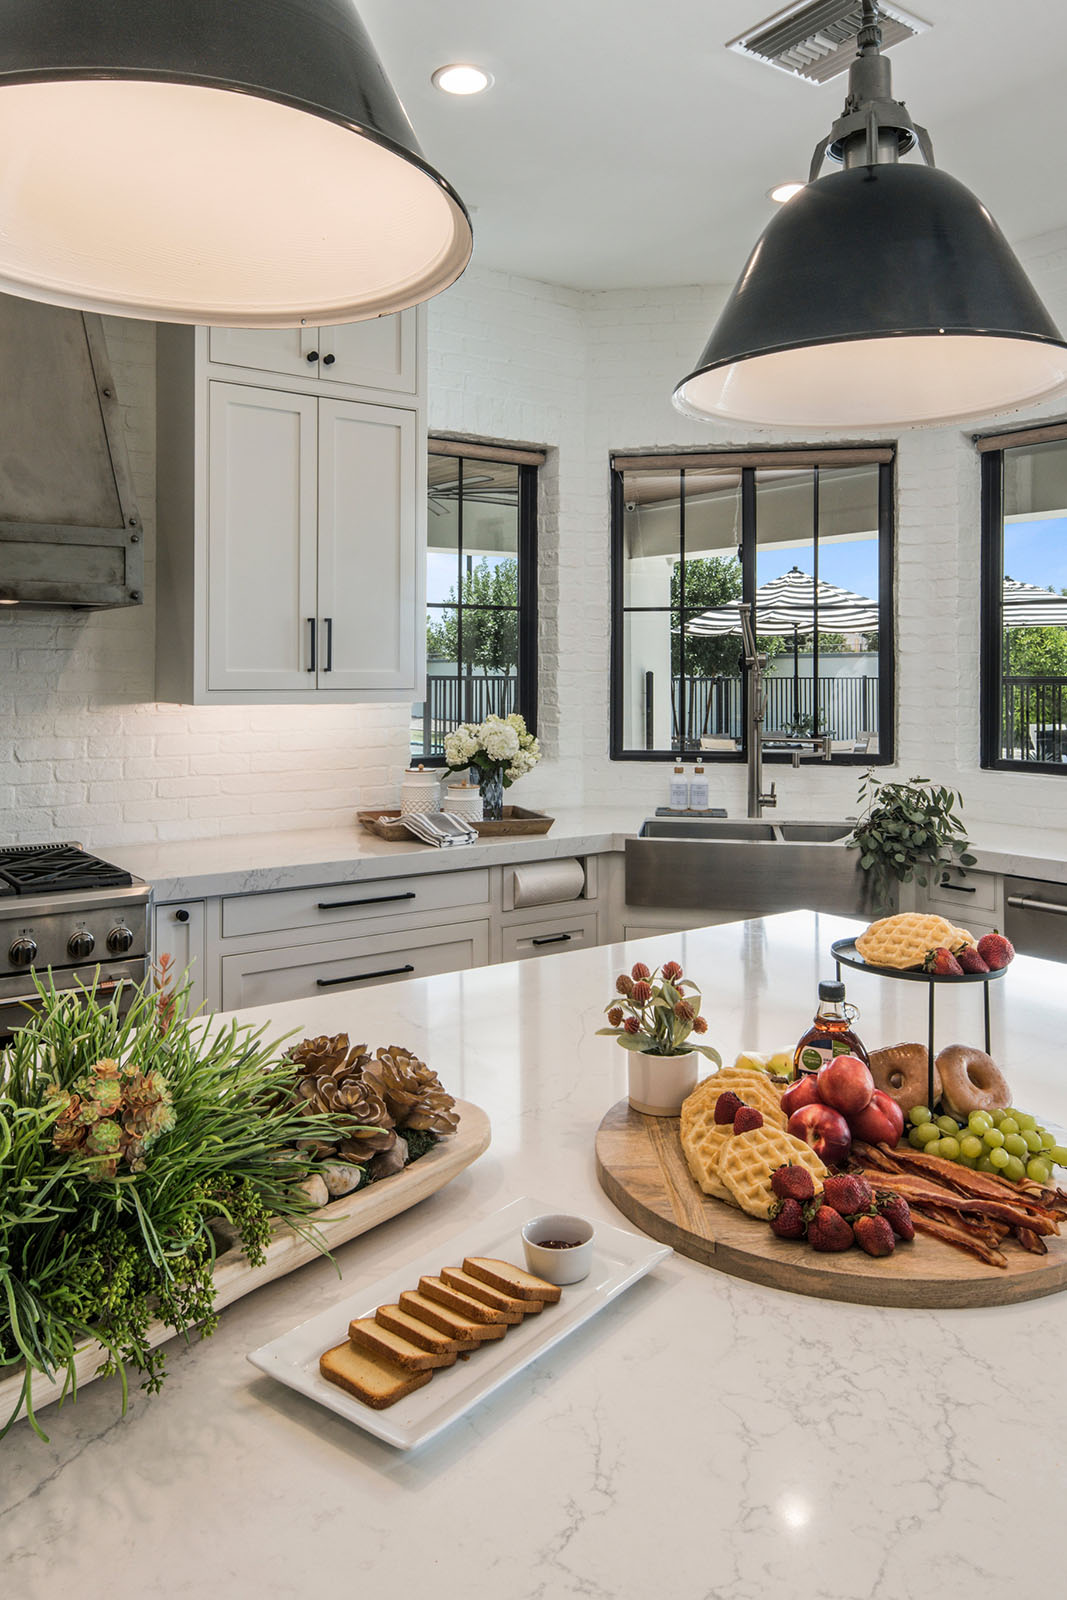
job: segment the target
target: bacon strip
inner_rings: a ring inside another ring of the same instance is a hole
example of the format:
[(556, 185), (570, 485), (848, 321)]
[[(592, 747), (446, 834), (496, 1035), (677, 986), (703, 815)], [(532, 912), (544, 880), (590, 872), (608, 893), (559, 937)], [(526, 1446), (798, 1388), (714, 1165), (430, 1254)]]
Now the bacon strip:
[(988, 1265), (1006, 1269), (1008, 1262), (1003, 1253), (988, 1246), (975, 1234), (962, 1227), (958, 1228), (936, 1221), (916, 1211), (912, 1211), (912, 1220), (917, 1231), (928, 1234), (976, 1256)]
[(1042, 1238), (1029, 1228), (1017, 1227), (1013, 1230), (1015, 1239), (1025, 1250), (1038, 1254), (1047, 1254), (1047, 1247)]
[[(1027, 1227), (1039, 1234), (1059, 1234), (1059, 1221), (1049, 1213), (1030, 1212), (1001, 1200), (992, 1200), (959, 1194), (928, 1180), (906, 1173), (901, 1173), (893, 1177), (892, 1188), (912, 1204), (927, 1204), (1003, 1221), (1014, 1227)], [(865, 1172), (868, 1181), (878, 1181), (877, 1173)]]
[[(865, 1163), (871, 1157), (871, 1163), (887, 1171), (910, 1172), (943, 1184), (958, 1192), (981, 1199), (1010, 1204), (1021, 1210), (1037, 1214), (1048, 1221), (1056, 1218), (1059, 1208), (1052, 1210), (1021, 1186), (937, 1157), (931, 1157), (910, 1149), (898, 1148), (889, 1153), (880, 1146), (877, 1151), (859, 1141), (853, 1144), (853, 1152)], [(1052, 1191), (1040, 1190), (1045, 1196)]]

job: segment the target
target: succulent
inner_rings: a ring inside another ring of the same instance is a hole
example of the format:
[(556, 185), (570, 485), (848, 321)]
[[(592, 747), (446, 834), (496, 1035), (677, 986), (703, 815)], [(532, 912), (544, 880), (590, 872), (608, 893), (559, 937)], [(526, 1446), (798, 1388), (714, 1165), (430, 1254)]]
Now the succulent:
[(69, 1092), (57, 1089), (54, 1095), (61, 1109), (52, 1131), (52, 1146), (61, 1154), (82, 1154), (93, 1159), (87, 1175), (93, 1178), (115, 1177), (121, 1160), (134, 1172), (144, 1170), (146, 1150), (155, 1139), (175, 1126), (169, 1086), (162, 1072), (155, 1068), (144, 1074), (136, 1066), (105, 1058), (95, 1062)]
[(454, 1098), (445, 1091), (436, 1073), (409, 1051), (397, 1045), (378, 1048), (373, 1064), (365, 1069), (365, 1077), (375, 1083), (397, 1128), (448, 1134), (455, 1132), (459, 1119)]

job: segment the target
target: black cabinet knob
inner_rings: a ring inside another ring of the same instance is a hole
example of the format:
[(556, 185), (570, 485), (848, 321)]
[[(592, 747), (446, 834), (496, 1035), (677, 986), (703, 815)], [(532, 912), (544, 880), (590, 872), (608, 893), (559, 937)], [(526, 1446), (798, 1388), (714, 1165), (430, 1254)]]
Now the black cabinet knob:
[(329, 353), (323, 357), (323, 365), (328, 366), (333, 365), (336, 359), (335, 354)]
[(309, 363), (316, 363), (319, 359), (319, 354), (317, 350), (308, 353), (306, 358)]
[(190, 913), (184, 909), (180, 909), (175, 912), (175, 920), (181, 923), (187, 923), (190, 918)]

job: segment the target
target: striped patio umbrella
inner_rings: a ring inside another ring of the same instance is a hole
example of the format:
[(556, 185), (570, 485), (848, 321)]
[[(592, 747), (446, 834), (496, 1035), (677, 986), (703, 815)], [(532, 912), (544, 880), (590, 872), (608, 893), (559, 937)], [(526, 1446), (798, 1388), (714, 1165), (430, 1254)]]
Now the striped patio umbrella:
[(1004, 628), (1015, 628), (1053, 626), (1067, 626), (1067, 596), (1005, 576), (1002, 593), (1002, 619)]
[[(783, 633), (792, 630), (794, 642), (794, 719), (799, 708), (799, 673), (798, 646), (800, 634), (814, 633), (817, 619), (819, 632), (861, 633), (879, 627), (879, 609), (876, 601), (821, 580), (817, 584), (811, 575), (795, 566), (786, 573), (760, 587), (755, 594), (757, 633), (764, 635)], [(739, 600), (700, 613), (686, 624), (686, 632), (695, 636), (722, 635), (740, 631)]]

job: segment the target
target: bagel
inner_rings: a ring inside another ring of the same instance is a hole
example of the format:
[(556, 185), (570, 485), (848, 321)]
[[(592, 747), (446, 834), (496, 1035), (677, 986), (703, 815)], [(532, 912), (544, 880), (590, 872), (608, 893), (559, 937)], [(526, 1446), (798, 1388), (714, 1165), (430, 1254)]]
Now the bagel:
[[(877, 1089), (881, 1090), (896, 1102), (906, 1117), (913, 1107), (926, 1104), (929, 1091), (928, 1075), (929, 1053), (925, 1045), (913, 1042), (899, 1044), (870, 1053), (869, 1065)], [(942, 1081), (935, 1063), (934, 1076), (934, 1101), (942, 1094)]]
[(943, 1104), (948, 1112), (965, 1118), (971, 1111), (1003, 1109), (1011, 1105), (1011, 1091), (1003, 1075), (991, 1057), (981, 1049), (960, 1045), (950, 1045), (941, 1050), (936, 1059), (936, 1069), (941, 1075)]

